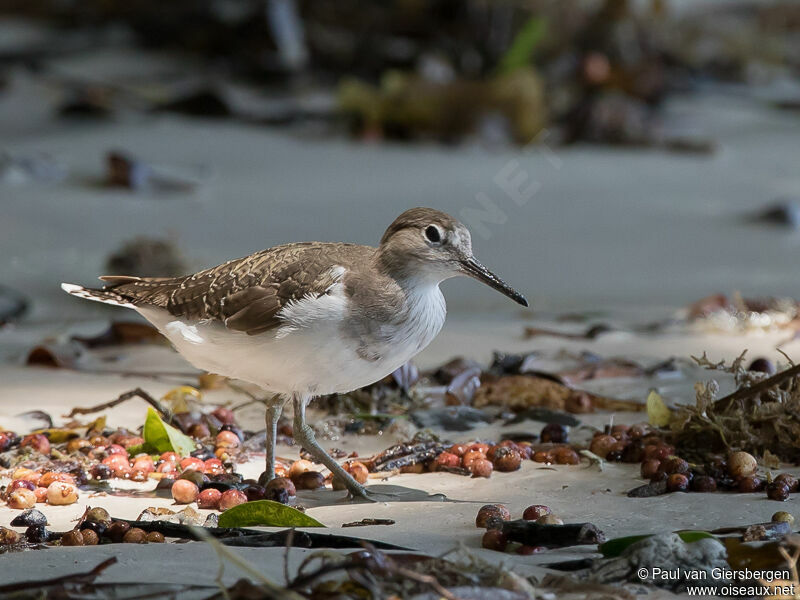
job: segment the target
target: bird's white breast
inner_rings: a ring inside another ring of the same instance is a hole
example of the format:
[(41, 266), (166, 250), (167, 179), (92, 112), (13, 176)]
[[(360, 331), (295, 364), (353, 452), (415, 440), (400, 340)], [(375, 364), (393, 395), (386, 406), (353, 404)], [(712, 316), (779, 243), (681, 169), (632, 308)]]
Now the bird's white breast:
[(377, 324), (381, 334), (375, 340), (366, 340), (372, 359), (365, 359), (360, 349), (364, 342), (349, 337), (342, 329), (350, 314), (343, 284), (337, 283), (324, 295), (314, 298), (305, 298), (288, 305), (279, 315), (285, 323), (275, 331), (252, 336), (228, 329), (219, 321), (192, 321), (176, 318), (163, 309), (140, 307), (136, 309), (157, 327), (186, 359), (198, 368), (251, 382), (272, 392), (285, 394), (298, 393), (316, 395), (350, 391), (377, 381), (397, 369), (430, 343), (443, 326), (446, 312), (445, 302), (437, 284), (414, 286), (409, 290), (404, 318), (392, 323)]

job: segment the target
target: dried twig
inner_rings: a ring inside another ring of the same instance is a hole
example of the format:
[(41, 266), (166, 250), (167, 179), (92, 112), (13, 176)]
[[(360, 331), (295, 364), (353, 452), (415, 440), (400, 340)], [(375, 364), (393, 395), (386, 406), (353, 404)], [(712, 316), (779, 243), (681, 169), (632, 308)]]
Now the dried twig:
[(49, 579), (28, 581), (21, 582), (0, 586), (0, 594), (10, 593), (20, 591), (27, 591), (71, 583), (69, 584), (90, 583), (100, 575), (106, 569), (117, 562), (117, 557), (112, 557), (97, 565), (89, 571), (75, 574), (70, 574)]
[(341, 524), (343, 528), (348, 527), (373, 526), (371, 525), (392, 525), (396, 523), (393, 519), (381, 518), (364, 518), (363, 520), (345, 523)]
[(94, 413), (114, 407), (122, 403), (135, 397), (138, 397), (144, 400), (160, 413), (162, 417), (167, 418), (169, 414), (162, 404), (141, 388), (138, 387), (120, 395), (117, 399), (90, 407), (74, 407), (69, 414), (65, 415), (65, 418), (71, 418), (77, 415), (82, 415)]
[(789, 368), (759, 382), (749, 387), (741, 388), (730, 394), (714, 402), (713, 409), (716, 412), (724, 411), (737, 401), (755, 397), (759, 394), (779, 385), (790, 379), (800, 376), (800, 365), (796, 365)]

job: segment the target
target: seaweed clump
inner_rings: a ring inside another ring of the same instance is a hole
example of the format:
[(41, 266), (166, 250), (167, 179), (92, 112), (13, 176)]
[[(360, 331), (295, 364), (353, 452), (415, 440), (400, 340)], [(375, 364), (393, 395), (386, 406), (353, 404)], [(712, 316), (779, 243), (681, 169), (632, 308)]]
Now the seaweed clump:
[(697, 364), (708, 369), (732, 374), (737, 388), (733, 393), (718, 399), (719, 386), (716, 380), (695, 383), (696, 400), (694, 405), (680, 405), (673, 413), (669, 426), (673, 436), (673, 442), (682, 455), (700, 458), (723, 451), (746, 451), (761, 457), (769, 466), (777, 466), (778, 461), (800, 463), (800, 386), (798, 382), (800, 366), (790, 363), (790, 367), (771, 376), (765, 373), (749, 369), (744, 366), (745, 352), (728, 365), (723, 361), (712, 363), (704, 353), (702, 357), (693, 357)]

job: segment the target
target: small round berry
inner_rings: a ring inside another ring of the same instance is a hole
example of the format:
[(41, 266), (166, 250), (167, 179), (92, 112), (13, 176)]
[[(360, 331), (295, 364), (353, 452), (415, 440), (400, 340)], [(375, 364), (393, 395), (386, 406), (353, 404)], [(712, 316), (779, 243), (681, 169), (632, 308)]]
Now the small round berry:
[(483, 534), (482, 541), (482, 547), (489, 549), (504, 552), (508, 544), (508, 537), (498, 529), (492, 529), (487, 531)]
[(197, 503), (199, 508), (204, 509), (216, 510), (219, 506), (219, 502), (222, 494), (220, 490), (213, 488), (207, 488), (200, 492), (197, 498)]
[(217, 458), (211, 458), (204, 461), (204, 466), (203, 473), (210, 475), (217, 475), (221, 474), (225, 472), (225, 468), (222, 462)]
[(773, 522), (785, 522), (792, 526), (795, 520), (794, 516), (790, 513), (786, 511), (778, 511), (772, 515), (771, 520)]
[(47, 489), (47, 502), (52, 505), (66, 505), (74, 503), (78, 500), (77, 488), (71, 483), (57, 481), (50, 484)]
[(199, 489), (196, 484), (186, 479), (179, 479), (174, 481), (171, 490), (172, 496), (176, 503), (181, 504), (188, 504), (194, 502), (200, 494)]
[(672, 473), (667, 480), (667, 490), (670, 492), (687, 492), (689, 489), (689, 479), (684, 473)]
[(20, 443), (21, 448), (29, 447), (36, 451), (46, 455), (50, 453), (50, 440), (43, 434), (29, 434), (24, 437)]
[(215, 444), (217, 448), (226, 448), (232, 450), (238, 449), (240, 445), (240, 439), (233, 431), (220, 431), (216, 437)]
[(325, 483), (325, 479), (323, 475), (316, 471), (307, 471), (300, 474), (294, 481), (297, 489), (303, 489), (312, 490), (324, 487)]
[(651, 479), (661, 469), (662, 461), (655, 459), (647, 459), (642, 462), (640, 471), (641, 477), (647, 479)]
[(267, 493), (271, 492), (272, 490), (285, 489), (289, 497), (293, 497), (296, 496), (296, 487), (292, 480), (286, 477), (277, 477), (271, 480), (266, 486)]
[(61, 546), (84, 546), (84, 539), (81, 531), (77, 530), (71, 530), (63, 534), (61, 538)]
[(47, 501), (47, 488), (41, 487), (37, 487), (33, 490), (36, 497), (36, 503), (43, 503)]
[(790, 494), (788, 486), (780, 482), (771, 482), (767, 487), (767, 497), (772, 500), (780, 501), (784, 501), (788, 500)]
[(22, 487), (11, 492), (7, 501), (9, 508), (16, 509), (28, 509), (33, 507), (36, 503), (36, 496), (33, 490)]
[(0, 527), (0, 546), (6, 546), (16, 544), (19, 540), (19, 534), (12, 529), (4, 527)]
[(478, 460), (486, 460), (486, 454), (482, 452), (475, 450), (468, 450), (463, 454), (461, 462), (462, 466), (468, 469), (471, 469), (474, 462)]
[(742, 493), (751, 493), (761, 491), (764, 486), (764, 481), (760, 478), (756, 476), (747, 476), (749, 477), (744, 477), (738, 480), (736, 484), (738, 491)]
[(706, 493), (716, 491), (717, 487), (716, 480), (712, 477), (704, 475), (698, 475), (693, 478), (691, 482), (691, 491)]
[(609, 435), (601, 434), (593, 437), (590, 444), (589, 450), (602, 459), (605, 459), (608, 454), (618, 441), (615, 438)]
[(217, 407), (211, 414), (223, 424), (235, 424), (235, 417), (233, 412), (231, 409), (224, 407)]
[(135, 458), (132, 467), (135, 470), (139, 470), (145, 472), (145, 474), (150, 473), (155, 471), (155, 467), (154, 463), (152, 459), (149, 455), (140, 455)]
[(540, 434), (540, 440), (544, 443), (566, 443), (568, 439), (568, 429), (565, 425), (554, 423), (550, 423), (545, 425)]
[(223, 492), (219, 501), (219, 510), (224, 511), (236, 506), (247, 502), (247, 497), (242, 491), (234, 489)]
[(62, 473), (53, 471), (49, 471), (44, 473), (39, 480), (37, 485), (43, 487), (48, 487), (52, 483), (56, 481), (66, 482), (75, 484), (75, 480), (73, 476), (67, 473)]
[(453, 468), (458, 467), (461, 463), (461, 458), (454, 454), (445, 451), (440, 453), (436, 458), (434, 462), (436, 469), (445, 468)]
[(531, 521), (536, 521), (544, 515), (551, 514), (551, 510), (548, 506), (536, 504), (528, 507), (524, 510), (522, 517), (524, 520)]
[(740, 451), (729, 454), (728, 461), (728, 470), (730, 475), (737, 479), (754, 475), (757, 468), (757, 461), (752, 455), (746, 452)]
[(448, 451), (460, 457), (464, 455), (467, 450), (467, 446), (464, 444), (455, 444), (449, 448)]
[(494, 467), (491, 461), (487, 459), (477, 459), (471, 463), (471, 467), (470, 469), (473, 478), (487, 478), (491, 477)]
[(151, 543), (165, 543), (165, 537), (161, 532), (153, 531), (146, 534), (146, 542)]
[(313, 469), (313, 464), (309, 461), (304, 459), (300, 459), (293, 462), (289, 470), (289, 476), (293, 481), (300, 475), (305, 472), (309, 471)]
[[(357, 461), (352, 461), (344, 464), (343, 467), (359, 484), (364, 484), (368, 481), (369, 471), (364, 463)], [(454, 466), (459, 466), (460, 459)]]
[(198, 458), (194, 457), (186, 457), (180, 461), (179, 466), (182, 471), (194, 470), (202, 472), (205, 466), (203, 461)]
[(111, 478), (113, 474), (113, 470), (106, 464), (98, 463), (91, 468), (90, 473), (93, 479), (100, 480), (106, 480)]
[(688, 462), (681, 458), (673, 456), (666, 459), (662, 462), (662, 468), (666, 474), (687, 473), (689, 470), (689, 466)]
[(575, 465), (580, 463), (580, 458), (577, 452), (573, 449), (567, 446), (563, 446), (555, 449), (553, 452), (553, 457), (556, 464), (569, 465)]
[(784, 483), (789, 489), (790, 493), (798, 492), (798, 481), (795, 477), (790, 474), (786, 473), (782, 473), (775, 477), (774, 481)]
[(485, 528), (490, 518), (497, 518), (503, 521), (507, 521), (511, 519), (511, 515), (508, 509), (504, 505), (498, 504), (489, 504), (480, 508), (476, 517), (476, 527), (481, 528)]
[(119, 543), (123, 541), (124, 537), (131, 527), (127, 522), (121, 521), (113, 521), (106, 531), (106, 535), (112, 542)]
[(131, 543), (142, 544), (147, 542), (147, 533), (143, 529), (137, 528), (130, 528), (123, 536), (122, 541), (125, 543)]
[(89, 509), (86, 514), (85, 520), (93, 522), (102, 523), (106, 525), (110, 525), (112, 521), (110, 516), (107, 510), (101, 507), (95, 507)]
[(267, 498), (266, 490), (264, 487), (256, 484), (247, 487), (243, 490), (248, 502), (263, 500)]
[(507, 447), (500, 447), (495, 453), (493, 462), (493, 468), (501, 472), (511, 472), (519, 469), (521, 465), (521, 455), (517, 450)]
[(90, 546), (99, 544), (99, 537), (97, 533), (93, 530), (89, 528), (84, 528), (86, 529), (81, 529), (81, 533), (83, 540), (83, 545)]
[(210, 432), (209, 428), (206, 424), (202, 423), (196, 423), (188, 427), (187, 434), (194, 439), (201, 440), (210, 436)]
[(753, 360), (748, 367), (749, 371), (759, 372), (764, 373), (768, 375), (774, 375), (776, 372), (776, 368), (773, 362), (768, 359), (760, 357)]

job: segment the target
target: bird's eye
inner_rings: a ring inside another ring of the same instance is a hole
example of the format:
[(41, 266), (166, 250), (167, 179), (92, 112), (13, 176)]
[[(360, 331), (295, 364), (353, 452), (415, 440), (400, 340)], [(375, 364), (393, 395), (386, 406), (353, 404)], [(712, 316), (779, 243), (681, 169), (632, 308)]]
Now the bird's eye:
[(425, 230), (425, 235), (428, 241), (435, 243), (441, 243), (441, 235), (439, 229), (433, 225), (429, 225)]

